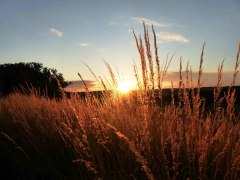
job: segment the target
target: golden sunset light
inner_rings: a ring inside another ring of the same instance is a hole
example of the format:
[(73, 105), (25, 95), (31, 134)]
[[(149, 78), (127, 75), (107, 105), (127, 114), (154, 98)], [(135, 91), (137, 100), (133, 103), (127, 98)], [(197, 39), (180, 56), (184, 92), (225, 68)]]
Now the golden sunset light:
[(132, 90), (133, 90), (134, 85), (133, 84), (131, 81), (121, 81), (118, 86), (117, 90), (122, 93), (127, 93)]
[(240, 64), (240, 0), (194, 0), (123, 0), (119, 1), (107, 0), (0, 0), (0, 180), (25, 179), (64, 179), (75, 180), (82, 179), (93, 180), (97, 179), (138, 180), (223, 180), (240, 180), (240, 80), (239, 76)]

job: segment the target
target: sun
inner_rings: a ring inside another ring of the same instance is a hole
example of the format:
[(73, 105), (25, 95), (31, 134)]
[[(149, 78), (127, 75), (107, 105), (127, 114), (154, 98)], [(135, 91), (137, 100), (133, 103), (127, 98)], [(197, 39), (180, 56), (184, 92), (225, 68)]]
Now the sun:
[(117, 90), (121, 92), (122, 93), (128, 93), (131, 89), (132, 91), (133, 85), (130, 81), (122, 81), (120, 82), (119, 82)]

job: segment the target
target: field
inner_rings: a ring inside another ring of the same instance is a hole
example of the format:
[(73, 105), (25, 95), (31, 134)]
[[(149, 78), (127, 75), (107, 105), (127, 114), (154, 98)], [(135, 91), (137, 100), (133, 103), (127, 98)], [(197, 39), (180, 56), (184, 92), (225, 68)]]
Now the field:
[[(204, 46), (200, 60), (198, 83), (193, 87), (191, 77), (191, 69), (187, 68), (185, 80), (182, 75), (182, 66), (180, 61), (179, 85), (178, 90), (171, 89), (169, 96), (172, 100), (164, 104), (164, 92), (162, 86), (171, 58), (162, 63), (158, 59), (156, 39), (154, 37), (154, 59), (151, 53), (148, 32), (145, 26), (144, 40), (146, 47), (142, 41), (135, 36), (141, 64), (141, 74), (139, 74), (136, 65), (134, 71), (140, 89), (133, 95), (122, 95), (118, 92), (103, 91), (103, 102), (90, 94), (86, 86), (86, 98), (80, 98), (76, 95), (72, 94), (70, 98), (64, 97), (60, 100), (39, 96), (34, 91), (29, 95), (24, 95), (17, 92), (0, 100), (0, 179), (7, 179), (236, 179), (240, 178), (240, 125), (238, 113), (235, 109), (236, 97), (235, 84), (238, 72), (240, 45), (237, 53), (236, 62), (231, 86), (222, 91), (221, 79), (223, 64), (220, 64), (218, 71), (218, 81), (212, 92), (212, 101), (213, 107), (207, 108), (208, 103), (201, 93), (202, 79), (201, 81)], [(117, 84), (115, 75), (107, 63), (113, 86)], [(105, 90), (108, 90), (106, 83), (97, 78)], [(156, 74), (154, 69), (156, 64)]]

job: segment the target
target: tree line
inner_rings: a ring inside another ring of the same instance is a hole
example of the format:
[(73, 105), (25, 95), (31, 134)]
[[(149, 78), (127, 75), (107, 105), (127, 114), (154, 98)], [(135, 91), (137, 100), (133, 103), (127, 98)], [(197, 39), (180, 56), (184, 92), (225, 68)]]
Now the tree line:
[(51, 98), (56, 97), (58, 98), (62, 96), (62, 89), (69, 85), (71, 82), (66, 81), (61, 73), (58, 73), (56, 69), (44, 67), (43, 64), (35, 62), (23, 63), (25, 62), (16, 63), (12, 64), (9, 63), (5, 64), (0, 64), (0, 95), (6, 96), (15, 91), (23, 93), (29, 93), (34, 90), (37, 91), (38, 95), (42, 95), (47, 96)]

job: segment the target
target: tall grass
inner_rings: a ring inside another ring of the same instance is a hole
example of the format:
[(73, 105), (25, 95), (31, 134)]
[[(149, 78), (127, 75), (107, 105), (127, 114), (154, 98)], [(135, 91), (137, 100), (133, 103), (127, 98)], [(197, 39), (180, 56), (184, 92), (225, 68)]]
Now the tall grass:
[[(186, 70), (187, 75), (185, 81), (182, 72), (182, 59), (180, 59), (179, 82), (178, 98), (175, 99), (173, 87), (172, 90), (172, 103), (164, 106), (156, 101), (162, 101), (162, 87), (164, 79), (173, 56), (162, 62), (159, 57), (154, 28), (152, 28), (154, 40), (154, 56), (152, 52), (147, 28), (144, 24), (144, 42), (134, 34), (140, 57), (141, 76), (138, 72), (136, 63), (133, 68), (139, 87), (136, 95), (122, 96), (115, 92), (109, 93), (107, 83), (101, 77), (99, 78), (91, 71), (107, 92), (104, 95), (104, 101), (100, 101), (92, 96), (85, 87), (88, 94), (84, 100), (75, 95), (70, 98), (64, 98), (60, 101), (40, 97), (35, 93), (27, 96), (16, 93), (4, 98), (0, 99), (0, 179), (130, 179), (240, 179), (240, 127), (239, 118), (234, 110), (236, 95), (234, 88), (238, 72), (240, 45), (238, 49), (232, 83), (227, 93), (221, 96), (221, 83), (223, 63), (218, 66), (218, 79), (214, 93), (214, 112), (205, 112), (205, 101), (200, 94), (202, 82), (202, 66), (204, 59), (204, 45), (201, 52), (197, 90), (193, 84), (191, 66), (187, 65)], [(117, 79), (110, 66), (106, 63), (109, 72), (112, 78), (112, 84), (117, 85)], [(223, 108), (222, 102), (227, 103), (227, 108)]]

